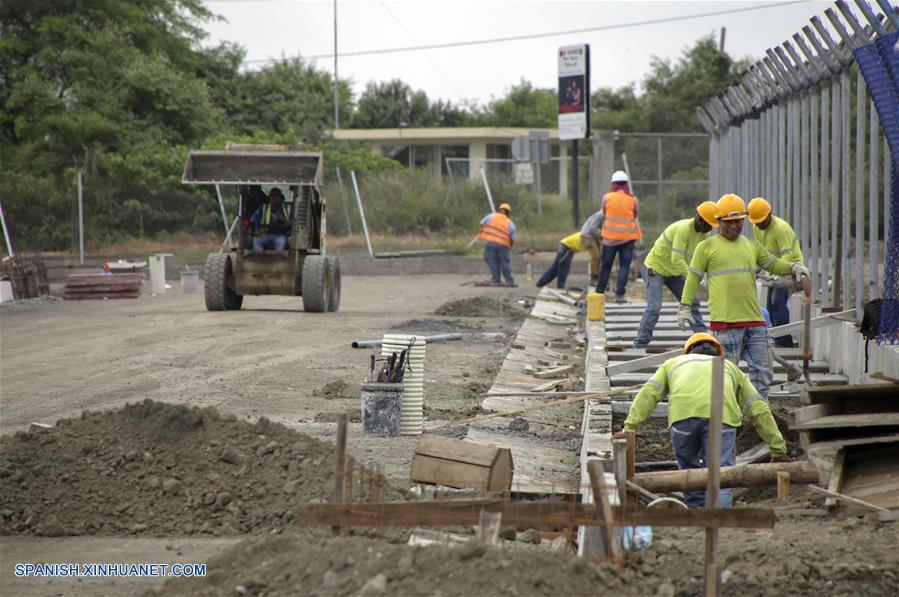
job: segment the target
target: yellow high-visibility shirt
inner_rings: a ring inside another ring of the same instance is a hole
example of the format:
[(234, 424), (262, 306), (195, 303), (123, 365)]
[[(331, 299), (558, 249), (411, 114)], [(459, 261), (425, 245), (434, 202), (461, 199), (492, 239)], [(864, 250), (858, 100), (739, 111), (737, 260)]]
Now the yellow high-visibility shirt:
[(785, 275), (790, 273), (792, 263), (774, 257), (757, 241), (740, 236), (732, 242), (719, 234), (702, 241), (697, 246), (690, 264), (680, 304), (691, 305), (703, 274), (708, 276), (710, 321), (730, 323), (764, 321), (757, 297), (756, 272), (761, 268), (774, 274)]
[(702, 241), (709, 237), (709, 232), (696, 232), (693, 218), (678, 221), (668, 226), (661, 236), (657, 238), (645, 261), (646, 267), (663, 276), (669, 277), (682, 276), (686, 274), (696, 246)]
[(564, 245), (570, 249), (575, 253), (581, 252), (585, 250), (582, 240), (580, 230), (562, 239), (560, 242)]
[[(634, 399), (624, 426), (628, 430), (636, 430), (651, 414), (660, 400), (668, 394), (668, 425), (690, 418), (709, 418), (711, 409), (711, 380), (713, 355), (687, 354), (674, 357), (665, 361)], [(725, 360), (723, 423), (733, 427), (740, 427), (743, 417), (748, 417), (775, 457), (786, 454), (786, 444), (777, 426), (767, 402), (760, 395), (744, 373), (731, 361)]]
[(790, 224), (781, 218), (772, 215), (772, 220), (767, 229), (761, 229), (757, 225), (753, 225), (754, 238), (761, 244), (773, 255), (791, 262), (803, 262), (803, 256), (799, 242)]

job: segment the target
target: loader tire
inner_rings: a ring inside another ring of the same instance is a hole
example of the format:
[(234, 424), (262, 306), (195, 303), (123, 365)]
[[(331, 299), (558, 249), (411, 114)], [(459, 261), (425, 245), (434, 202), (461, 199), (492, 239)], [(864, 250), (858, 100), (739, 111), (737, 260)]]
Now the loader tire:
[(207, 258), (204, 271), (204, 293), (206, 306), (209, 311), (236, 310), (241, 308), (243, 296), (236, 294), (229, 285), (233, 274), (230, 255), (218, 253), (210, 253)]
[(328, 265), (327, 269), (328, 273), (329, 292), (328, 297), (328, 312), (336, 312), (339, 310), (341, 294), (341, 279), (340, 262), (338, 257), (330, 257), (325, 259), (327, 259)]
[(302, 268), (302, 280), (301, 285), (304, 311), (319, 313), (328, 311), (329, 285), (328, 260), (322, 255), (307, 255), (303, 261)]

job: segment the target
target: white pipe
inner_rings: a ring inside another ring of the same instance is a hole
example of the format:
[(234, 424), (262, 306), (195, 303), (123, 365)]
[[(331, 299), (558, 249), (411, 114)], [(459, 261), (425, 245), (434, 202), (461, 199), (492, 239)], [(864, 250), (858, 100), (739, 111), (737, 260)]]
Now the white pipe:
[(351, 171), (351, 177), (355, 194), (357, 204), (360, 214), (364, 236), (370, 257), (375, 257), (369, 235), (363, 207), (360, 195), (356, 178), (354, 171)]
[(83, 199), (82, 174), (80, 169), (77, 174), (78, 211), (79, 223), (79, 246), (80, 264), (84, 266), (84, 234), (83, 211)]
[(480, 174), (485, 187), (486, 192), (489, 205), (491, 213), (494, 213), (496, 210), (489, 185), (483, 168), (480, 168)]
[(11, 259), (15, 257), (12, 247), (6, 221), (2, 208), (2, 204), (0, 204), (0, 224), (2, 224), (2, 228), (6, 245), (8, 255)]

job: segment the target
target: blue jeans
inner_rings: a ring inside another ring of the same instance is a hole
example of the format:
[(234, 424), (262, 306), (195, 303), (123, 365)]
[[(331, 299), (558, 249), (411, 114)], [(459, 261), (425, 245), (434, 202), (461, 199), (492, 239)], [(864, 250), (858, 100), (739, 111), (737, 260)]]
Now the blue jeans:
[(491, 274), (491, 282), (497, 285), (501, 284), (500, 273), (505, 278), (507, 285), (511, 285), (515, 283), (511, 272), (511, 266), (510, 249), (500, 244), (490, 242), (486, 242), (484, 257)]
[(551, 266), (541, 277), (536, 283), (537, 287), (542, 287), (550, 283), (553, 279), (557, 279), (557, 288), (564, 289), (569, 274), (574, 252), (568, 247), (560, 243), (554, 260)]
[[(646, 309), (643, 314), (637, 336), (632, 344), (636, 348), (643, 348), (651, 342), (654, 328), (658, 320), (662, 304), (663, 286), (668, 288), (675, 297), (679, 304), (686, 278), (682, 276), (663, 276), (657, 273), (650, 273), (648, 268), (644, 266), (643, 271), (643, 279), (646, 285)], [(700, 304), (698, 300), (694, 300), (692, 304), (692, 314), (696, 322), (693, 326), (693, 333), (706, 332), (707, 328), (703, 321), (700, 310)]]
[(604, 293), (608, 284), (613, 263), (616, 255), (618, 256), (619, 270), (617, 275), (617, 279), (615, 292), (616, 296), (624, 296), (629, 274), (630, 265), (633, 258), (635, 241), (630, 241), (620, 245), (611, 246), (603, 245), (602, 249), (601, 266), (599, 274), (599, 278), (596, 289), (597, 293)]
[[(790, 294), (786, 289), (781, 288), (769, 287), (767, 294), (766, 308), (769, 312), (772, 327), (787, 324), (790, 318), (788, 306), (788, 302)], [(793, 337), (788, 335), (775, 338), (774, 340), (775, 346), (784, 347), (793, 347)]]
[(279, 251), (287, 250), (287, 236), (282, 234), (275, 234), (265, 233), (260, 236), (253, 236), (253, 251), (261, 251), (267, 249)]
[[(672, 424), (669, 428), (669, 433), (679, 469), (703, 468), (707, 466), (705, 458), (708, 448), (709, 420), (705, 418), (688, 418)], [(725, 424), (722, 428), (720, 466), (734, 466), (736, 461), (736, 429)], [(684, 493), (685, 500), (688, 506), (693, 508), (705, 507), (706, 495), (704, 491), (690, 491)], [(720, 489), (717, 507), (730, 507), (732, 503), (732, 494), (731, 489)]]
[(768, 343), (769, 337), (767, 327), (762, 326), (713, 331), (713, 333), (724, 349), (726, 358), (738, 365), (741, 359), (746, 361), (749, 366), (749, 379), (760, 395), (767, 399), (772, 372), (772, 368)]

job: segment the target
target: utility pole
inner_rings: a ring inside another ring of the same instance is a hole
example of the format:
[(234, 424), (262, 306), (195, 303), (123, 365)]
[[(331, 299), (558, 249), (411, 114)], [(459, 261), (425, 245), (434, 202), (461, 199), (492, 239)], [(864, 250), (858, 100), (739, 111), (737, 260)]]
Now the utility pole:
[(334, 117), (335, 119), (334, 128), (339, 130), (339, 104), (338, 81), (338, 43), (337, 38), (338, 34), (337, 25), (337, 0), (334, 0), (333, 4), (334, 22), (334, 81), (333, 85), (334, 105)]
[(721, 27), (720, 29), (719, 46), (719, 52), (724, 52), (725, 41), (726, 31), (726, 27)]
[(579, 203), (579, 191), (578, 160), (578, 139), (572, 139), (572, 171), (573, 175), (572, 190), (572, 211), (575, 230), (580, 228)]

